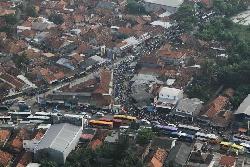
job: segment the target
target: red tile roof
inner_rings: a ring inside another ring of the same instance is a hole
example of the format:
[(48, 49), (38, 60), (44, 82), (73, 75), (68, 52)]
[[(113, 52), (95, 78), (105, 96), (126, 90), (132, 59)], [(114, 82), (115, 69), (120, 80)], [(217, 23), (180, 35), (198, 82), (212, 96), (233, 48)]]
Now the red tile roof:
[(0, 142), (4, 142), (5, 141), (9, 138), (10, 134), (11, 134), (9, 130), (0, 130)]
[(7, 73), (2, 73), (1, 75), (0, 73), (0, 78), (7, 82), (8, 83), (14, 86), (16, 88), (14, 89), (21, 90), (21, 88), (25, 85), (22, 81), (15, 77)]
[(89, 143), (89, 145), (92, 150), (94, 150), (101, 146), (102, 145), (102, 141), (98, 139), (94, 140)]
[(39, 130), (36, 134), (34, 138), (34, 139), (38, 140), (42, 140), (41, 139), (44, 135), (45, 133), (44, 132)]
[(12, 141), (11, 146), (14, 150), (21, 151), (21, 150), (23, 147), (23, 140), (21, 138), (17, 137)]
[(152, 158), (148, 165), (150, 167), (162, 167), (167, 156), (167, 154), (166, 150), (158, 148)]
[(97, 89), (93, 92), (95, 93), (99, 93), (103, 94), (105, 93), (109, 93), (109, 85), (111, 81), (111, 71), (106, 70), (102, 70), (100, 73), (100, 84), (99, 82)]
[(229, 100), (227, 97), (222, 96), (218, 96), (216, 99), (211, 102), (208, 106), (208, 108), (205, 114), (203, 115), (211, 119), (212, 118), (222, 110), (227, 104)]
[(231, 156), (222, 156), (220, 160), (219, 164), (224, 167), (233, 167), (234, 166), (236, 161), (235, 157)]
[(13, 155), (9, 154), (11, 153), (5, 152), (0, 150), (0, 164), (2, 164), (4, 166), (8, 166), (8, 165), (11, 161), (13, 157)]

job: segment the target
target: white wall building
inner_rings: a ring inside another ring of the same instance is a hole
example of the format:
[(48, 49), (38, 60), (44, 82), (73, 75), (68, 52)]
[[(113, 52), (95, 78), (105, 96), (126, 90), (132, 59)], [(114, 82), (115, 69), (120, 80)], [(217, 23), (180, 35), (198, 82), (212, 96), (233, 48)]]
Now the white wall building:
[(50, 159), (58, 163), (59, 164), (64, 164), (65, 161), (70, 152), (75, 149), (76, 146), (82, 133), (82, 127), (75, 126), (67, 123), (64, 123), (60, 124), (56, 124), (51, 126), (46, 132), (44, 136), (34, 150), (36, 160), (44, 156), (46, 156)]
[(159, 93), (158, 99), (157, 99), (155, 103), (156, 103), (156, 107), (159, 108), (173, 109), (176, 105), (179, 100), (183, 98), (183, 90), (177, 89), (176, 88), (162, 87)]

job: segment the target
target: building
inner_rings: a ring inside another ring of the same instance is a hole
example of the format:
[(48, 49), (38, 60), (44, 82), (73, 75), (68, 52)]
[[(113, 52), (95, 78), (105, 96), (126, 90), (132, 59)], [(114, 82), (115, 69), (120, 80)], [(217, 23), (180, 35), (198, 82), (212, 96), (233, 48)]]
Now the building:
[(221, 96), (221, 95), (216, 98), (210, 103), (206, 106), (205, 106), (203, 110), (206, 111), (198, 118), (203, 121), (202, 122), (206, 123), (210, 123), (213, 119), (218, 119), (215, 117), (220, 117), (220, 115), (224, 115), (226, 113), (225, 108), (228, 104), (229, 102), (229, 98), (224, 96)]
[(183, 98), (183, 90), (178, 89), (174, 88), (166, 87), (162, 87), (159, 92), (159, 95), (157, 100), (156, 101), (156, 107), (159, 108), (170, 109), (170, 110), (174, 108), (179, 100)]
[(181, 99), (177, 105), (175, 109), (175, 115), (183, 117), (194, 117), (198, 115), (202, 107), (203, 102), (199, 99), (195, 98), (190, 99), (188, 98), (184, 98), (186, 99)]
[(241, 120), (245, 119), (249, 119), (250, 117), (250, 94), (249, 94), (240, 105), (234, 114), (235, 114), (236, 119)]
[(163, 9), (167, 11), (172, 14), (175, 13), (180, 6), (184, 1), (185, 0), (144, 0), (145, 3), (144, 6), (146, 10), (146, 11), (151, 12), (155, 12), (159, 11)]
[(119, 133), (116, 131), (112, 131), (112, 133), (107, 136), (104, 141), (106, 144), (117, 144), (119, 139)]
[(149, 163), (148, 164), (149, 167), (162, 167), (164, 166), (164, 162), (167, 156), (167, 151), (163, 149), (159, 148), (154, 152), (154, 153)]
[(158, 55), (159, 63), (163, 64), (161, 65), (166, 65), (181, 66), (185, 64), (186, 58), (186, 53), (178, 51), (173, 51), (163, 47), (163, 48), (160, 49)]
[(95, 105), (102, 108), (109, 108), (112, 101), (113, 73), (113, 71), (108, 71), (110, 70), (101, 69), (97, 75), (94, 73), (86, 77), (86, 79), (80, 80), (76, 81), (78, 82), (71, 83), (62, 87), (57, 91), (53, 92), (46, 97), (47, 104), (48, 103), (56, 103), (65, 104), (65, 106), (75, 107), (77, 105), (84, 104), (89, 103), (87, 104)]
[(225, 155), (221, 157), (219, 162), (219, 166), (222, 167), (235, 167), (236, 165), (236, 158), (232, 156), (227, 156)]
[(63, 164), (66, 160), (67, 157), (72, 150), (74, 150), (79, 140), (80, 136), (82, 132), (82, 128), (80, 127), (65, 123), (61, 124), (56, 124), (51, 126), (47, 131), (44, 136), (35, 149), (35, 159), (40, 160), (38, 159), (44, 156), (58, 163), (59, 164)]
[(1, 151), (0, 149), (0, 165), (4, 166), (8, 166), (11, 162), (13, 158), (13, 155), (7, 152)]
[(186, 166), (187, 161), (189, 157), (190, 153), (192, 149), (192, 145), (190, 145), (186, 143), (179, 143), (177, 144), (176, 142), (176, 146), (172, 149), (168, 155), (167, 160), (166, 158), (165, 165), (167, 166), (178, 167), (182, 167)]

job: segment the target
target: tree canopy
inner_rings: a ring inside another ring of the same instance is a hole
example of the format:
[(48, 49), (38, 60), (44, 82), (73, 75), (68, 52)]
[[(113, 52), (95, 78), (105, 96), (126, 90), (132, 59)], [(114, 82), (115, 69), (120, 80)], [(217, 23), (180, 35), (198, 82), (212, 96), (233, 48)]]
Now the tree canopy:
[(62, 15), (61, 14), (53, 13), (49, 16), (49, 19), (48, 17), (49, 21), (53, 22), (54, 24), (59, 25), (63, 23), (64, 21), (64, 19)]

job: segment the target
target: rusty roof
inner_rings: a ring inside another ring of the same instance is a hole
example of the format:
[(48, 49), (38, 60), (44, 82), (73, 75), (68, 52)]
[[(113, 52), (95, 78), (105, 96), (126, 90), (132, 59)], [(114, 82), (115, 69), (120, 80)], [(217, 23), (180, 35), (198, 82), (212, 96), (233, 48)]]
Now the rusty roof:
[(211, 102), (208, 106), (208, 108), (205, 114), (203, 115), (211, 119), (212, 118), (222, 110), (227, 104), (229, 100), (227, 97), (223, 96), (219, 96)]
[(0, 130), (0, 142), (4, 142), (5, 141), (9, 138), (10, 134), (11, 134), (9, 130)]
[(225, 155), (221, 157), (219, 164), (224, 167), (233, 167), (236, 161), (236, 158), (232, 156), (227, 156)]
[(0, 164), (4, 165), (2, 166), (7, 166), (11, 161), (13, 157), (13, 155), (7, 152), (1, 151), (0, 149)]

